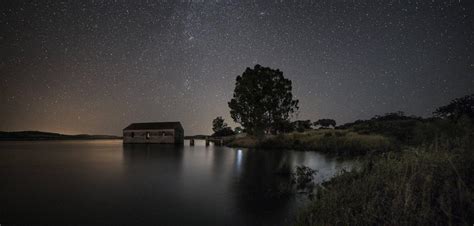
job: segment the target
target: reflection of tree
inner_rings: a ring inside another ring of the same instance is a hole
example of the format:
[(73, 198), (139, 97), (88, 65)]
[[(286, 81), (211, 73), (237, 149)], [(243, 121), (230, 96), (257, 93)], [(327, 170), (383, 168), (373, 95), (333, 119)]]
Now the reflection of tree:
[(287, 216), (291, 197), (288, 192), (291, 185), (291, 178), (289, 174), (281, 172), (291, 170), (290, 164), (291, 160), (291, 156), (289, 152), (281, 151), (273, 151), (269, 152), (263, 151), (254, 151), (250, 150), (245, 152), (244, 158), (241, 163), (242, 172), (232, 188), (235, 189), (236, 196), (235, 197), (239, 210), (247, 212), (243, 215), (248, 216), (253, 219), (245, 219), (249, 222), (256, 223), (265, 221), (270, 224), (282, 224), (284, 219), (278, 219), (278, 216)]

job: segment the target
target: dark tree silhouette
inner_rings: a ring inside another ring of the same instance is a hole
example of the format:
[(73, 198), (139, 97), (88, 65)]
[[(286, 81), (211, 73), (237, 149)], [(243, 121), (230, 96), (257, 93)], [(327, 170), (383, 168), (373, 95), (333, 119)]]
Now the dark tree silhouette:
[(332, 119), (320, 119), (315, 122), (314, 123), (313, 125), (317, 127), (318, 126), (320, 126), (322, 128), (327, 128), (331, 126), (334, 127), (336, 126), (336, 121)]
[(312, 124), (310, 120), (298, 120), (293, 122), (294, 129), (299, 132), (304, 132), (306, 130), (311, 129), (311, 126)]
[(448, 105), (440, 107), (434, 112), (433, 111), (434, 116), (442, 118), (457, 119), (464, 115), (468, 116), (470, 118), (474, 118), (474, 94), (470, 94), (472, 95), (467, 95), (463, 97), (452, 100)]
[(230, 128), (232, 127), (226, 127), (212, 134), (213, 137), (217, 137), (230, 136), (235, 134), (235, 132)]
[(402, 111), (398, 111), (396, 112), (392, 112), (384, 114), (383, 116), (379, 115), (375, 115), (375, 116), (370, 119), (372, 120), (386, 121), (395, 120), (405, 120), (410, 119), (415, 117), (411, 116), (406, 116), (404, 112)]
[(224, 119), (220, 116), (218, 117), (216, 117), (212, 122), (213, 127), (212, 128), (214, 132), (217, 132), (227, 127), (228, 126), (224, 121)]
[(284, 120), (286, 121), (281, 121), (276, 124), (276, 127), (279, 128), (278, 132), (283, 133), (289, 133), (294, 131), (295, 129), (294, 123), (289, 121), (290, 120)]
[(235, 122), (240, 123), (246, 130), (250, 134), (277, 133), (285, 130), (281, 126), (285, 124), (298, 109), (298, 100), (293, 99), (292, 90), (292, 82), (284, 77), (282, 71), (256, 65), (253, 69), (247, 68), (241, 76), (237, 76), (233, 97), (228, 104), (231, 110), (230, 113)]
[(228, 136), (233, 135), (235, 134), (233, 130), (224, 122), (224, 119), (220, 116), (216, 118), (215, 118), (212, 123), (213, 124), (213, 128), (214, 134), (213, 132), (212, 136)]

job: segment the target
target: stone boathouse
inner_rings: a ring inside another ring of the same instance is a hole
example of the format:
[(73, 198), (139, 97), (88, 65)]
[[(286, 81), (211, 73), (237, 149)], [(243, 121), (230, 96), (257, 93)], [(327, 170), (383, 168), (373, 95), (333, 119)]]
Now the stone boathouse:
[(184, 131), (182, 126), (180, 122), (152, 122), (150, 123), (133, 123), (123, 129), (123, 143), (150, 143), (173, 144), (183, 144), (184, 140)]

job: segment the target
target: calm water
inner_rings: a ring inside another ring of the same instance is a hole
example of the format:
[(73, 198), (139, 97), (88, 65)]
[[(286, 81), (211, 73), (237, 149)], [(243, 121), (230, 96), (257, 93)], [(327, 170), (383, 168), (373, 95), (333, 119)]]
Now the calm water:
[(49, 141), (27, 142), (0, 142), (0, 223), (17, 222), (84, 223), (128, 223), (153, 222), (162, 224), (225, 225), (285, 225), (291, 223), (295, 212), (305, 201), (304, 197), (278, 195), (278, 188), (287, 185), (289, 178), (275, 174), (286, 165), (294, 166), (303, 164), (318, 170), (317, 180), (321, 181), (329, 178), (340, 169), (350, 167), (352, 163), (347, 161), (343, 162), (314, 152), (272, 151), (252, 150), (212, 146), (206, 147), (198, 141), (194, 148), (187, 145), (182, 147), (155, 145), (137, 145), (123, 146), (120, 140), (109, 141)]

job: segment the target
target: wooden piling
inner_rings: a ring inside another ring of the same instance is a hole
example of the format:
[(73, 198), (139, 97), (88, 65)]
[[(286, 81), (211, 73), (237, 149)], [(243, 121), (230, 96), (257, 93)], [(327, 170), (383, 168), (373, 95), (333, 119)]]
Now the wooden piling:
[(195, 139), (190, 139), (190, 146), (194, 146), (195, 141), (193, 140)]

